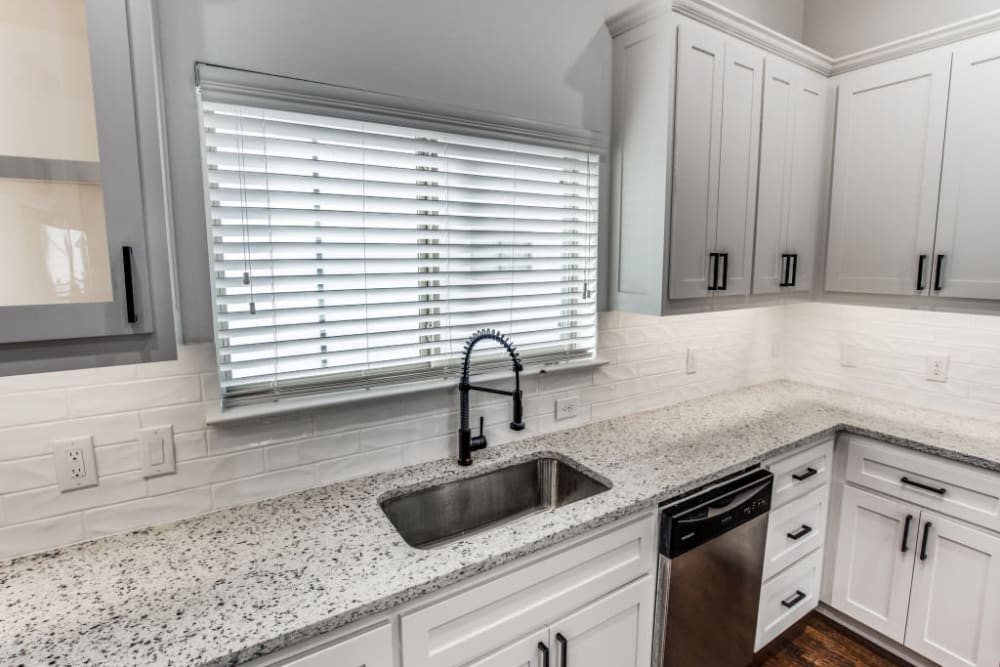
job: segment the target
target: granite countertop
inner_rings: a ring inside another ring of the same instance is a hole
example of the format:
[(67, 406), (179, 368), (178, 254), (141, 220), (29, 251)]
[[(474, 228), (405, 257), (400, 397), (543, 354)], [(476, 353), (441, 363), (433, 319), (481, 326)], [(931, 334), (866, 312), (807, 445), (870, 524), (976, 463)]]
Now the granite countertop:
[[(760, 385), (478, 451), (474, 466), (465, 469), (443, 460), (370, 476), (0, 564), (0, 665), (233, 665), (371, 615), (630, 514), (764, 458), (809, 445), (843, 429), (1000, 472), (1000, 422), (982, 421), (784, 381)], [(378, 499), (397, 490), (480, 473), (541, 452), (568, 458), (614, 484), (611, 491), (425, 552), (406, 545), (380, 510)]]

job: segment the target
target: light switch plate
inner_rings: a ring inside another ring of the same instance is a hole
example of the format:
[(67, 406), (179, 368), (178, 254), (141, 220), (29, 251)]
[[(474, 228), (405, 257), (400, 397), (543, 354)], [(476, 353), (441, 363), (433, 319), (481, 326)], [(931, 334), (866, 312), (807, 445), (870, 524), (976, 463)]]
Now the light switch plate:
[(570, 396), (562, 398), (556, 400), (555, 405), (555, 417), (556, 421), (576, 418), (579, 414), (579, 396)]
[(143, 475), (148, 478), (176, 472), (175, 451), (172, 424), (141, 429), (139, 433), (139, 443)]
[(63, 492), (98, 485), (98, 479), (93, 441), (92, 436), (85, 436), (58, 440), (54, 442), (54, 454), (58, 487)]

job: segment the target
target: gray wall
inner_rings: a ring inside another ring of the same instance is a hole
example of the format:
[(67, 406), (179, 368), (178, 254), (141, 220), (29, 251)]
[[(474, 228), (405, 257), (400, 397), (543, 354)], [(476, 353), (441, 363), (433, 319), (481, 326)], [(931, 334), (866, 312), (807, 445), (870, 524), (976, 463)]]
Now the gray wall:
[(1000, 0), (806, 0), (806, 5), (803, 41), (814, 49), (832, 56), (840, 56), (866, 49), (979, 14), (1000, 9)]

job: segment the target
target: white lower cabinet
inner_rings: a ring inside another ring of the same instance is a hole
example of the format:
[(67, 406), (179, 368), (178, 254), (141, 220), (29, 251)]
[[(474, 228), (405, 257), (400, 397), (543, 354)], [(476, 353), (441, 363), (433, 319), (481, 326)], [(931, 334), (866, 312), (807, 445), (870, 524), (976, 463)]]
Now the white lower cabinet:
[(823, 554), (821, 550), (816, 550), (787, 569), (763, 584), (758, 614), (758, 620), (755, 650), (759, 650), (818, 605), (820, 587), (822, 576)]
[(1000, 551), (1000, 536), (918, 507), (849, 486), (844, 489), (839, 538), (832, 594), (832, 606), (889, 638), (946, 667), (996, 667), (1000, 662)]
[(283, 667), (394, 667), (393, 650), (393, 636), (391, 627), (387, 622), (377, 627), (337, 640), (333, 643), (321, 648), (315, 648), (279, 663)]

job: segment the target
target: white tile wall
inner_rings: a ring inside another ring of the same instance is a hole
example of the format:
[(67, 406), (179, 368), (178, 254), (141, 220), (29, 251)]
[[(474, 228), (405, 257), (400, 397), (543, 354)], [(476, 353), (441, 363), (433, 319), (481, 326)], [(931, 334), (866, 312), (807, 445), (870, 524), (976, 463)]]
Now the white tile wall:
[[(919, 406), (946, 410), (977, 417), (996, 419), (1000, 416), (1000, 317), (994, 316), (812, 303), (786, 306), (784, 351), (786, 375), (789, 379), (846, 390), (868, 396), (885, 397)], [(926, 380), (926, 359), (927, 355), (947, 355), (950, 360), (948, 381), (943, 383)], [(840, 362), (842, 345), (856, 345), (860, 353), (857, 367), (843, 367)]]
[[(178, 361), (0, 379), (0, 559), (197, 514), (245, 502), (454, 454), (458, 396), (449, 390), (338, 407), (309, 414), (222, 428), (204, 426), (205, 408), (218, 397), (211, 345), (182, 347)], [(783, 349), (790, 360), (802, 356), (797, 345), (782, 341), (786, 310), (779, 307), (658, 318), (613, 312), (601, 315), (600, 356), (611, 363), (595, 370), (524, 378), (526, 431), (518, 433), (507, 429), (509, 400), (483, 394), (473, 396), (474, 415), (484, 414), (491, 447), (516, 439), (784, 376), (783, 360), (774, 353)], [(93, 435), (101, 484), (95, 487), (60, 494), (53, 481), (52, 443), (56, 438)], [(137, 428), (170, 423), (174, 426), (178, 465), (176, 474), (144, 480), (139, 471)], [(973, 402), (988, 382), (976, 373), (990, 373), (954, 352), (953, 371)], [(555, 421), (554, 400), (571, 394), (580, 397), (580, 416), (570, 421)], [(798, 312), (790, 316), (794, 332), (805, 339), (832, 335), (821, 326), (811, 329)], [(975, 335), (963, 325), (963, 339), (981, 350), (990, 346), (985, 325)], [(684, 371), (687, 349), (695, 349), (699, 371), (691, 376)], [(815, 376), (828, 382), (832, 376), (821, 368)], [(1000, 345), (992, 343), (994, 362)], [(955, 331), (944, 324), (935, 329)]]

